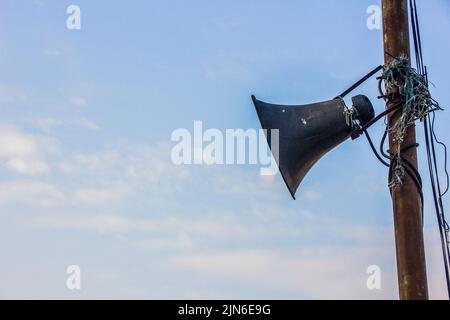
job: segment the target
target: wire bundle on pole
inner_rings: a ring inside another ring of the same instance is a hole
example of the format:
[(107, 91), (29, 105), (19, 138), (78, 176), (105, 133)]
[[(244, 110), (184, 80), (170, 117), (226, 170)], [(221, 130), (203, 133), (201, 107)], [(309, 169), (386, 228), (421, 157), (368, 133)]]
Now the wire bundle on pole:
[[(421, 199), (422, 223), (423, 223), (424, 200), (422, 188), (422, 179), (417, 169), (407, 160), (401, 154), (409, 149), (419, 147), (417, 143), (409, 145), (403, 145), (406, 129), (418, 120), (424, 123), (424, 128), (428, 165), (433, 197), (440, 235), (448, 296), (450, 297), (450, 226), (446, 220), (443, 202), (444, 195), (448, 192), (450, 184), (449, 174), (447, 170), (447, 146), (438, 139), (434, 128), (435, 122), (435, 112), (442, 110), (437, 101), (432, 98), (429, 89), (427, 69), (423, 62), (422, 48), (418, 18), (416, 0), (410, 0), (411, 18), (416, 64), (416, 69), (412, 68), (406, 57), (391, 57), (395, 59), (390, 64), (383, 66), (378, 66), (336, 98), (342, 98), (379, 71), (383, 69), (383, 75), (377, 78), (379, 82), (378, 86), (381, 98), (388, 100), (394, 95), (400, 95), (402, 101), (392, 106), (364, 125), (357, 122), (353, 124), (351, 136), (354, 140), (364, 133), (373, 152), (379, 161), (389, 169), (389, 185), (391, 193), (394, 188), (402, 184), (405, 174), (409, 175), (413, 180), (418, 190)], [(402, 111), (401, 117), (390, 128), (386, 120), (386, 128), (380, 143), (379, 150), (377, 150), (367, 130), (376, 122), (387, 117), (390, 113)], [(446, 181), (446, 187), (442, 188), (436, 153), (436, 144), (440, 145), (444, 152), (444, 169)], [(384, 151), (384, 147), (388, 133), (391, 133), (398, 147), (395, 152), (390, 150)], [(386, 92), (381, 89), (384, 81)]]

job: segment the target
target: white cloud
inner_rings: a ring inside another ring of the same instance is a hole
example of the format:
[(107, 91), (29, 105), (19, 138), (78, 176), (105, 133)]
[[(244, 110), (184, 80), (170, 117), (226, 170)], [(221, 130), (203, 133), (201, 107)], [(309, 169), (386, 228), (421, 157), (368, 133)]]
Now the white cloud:
[[(127, 246), (138, 252), (144, 250), (151, 253), (152, 263), (162, 265), (171, 272), (191, 276), (200, 274), (206, 278), (219, 279), (261, 288), (261, 298), (273, 298), (277, 293), (312, 298), (396, 298), (395, 275), (395, 254), (392, 228), (385, 228), (350, 224), (315, 214), (313, 210), (303, 208), (280, 206), (279, 188), (285, 188), (280, 178), (278, 183), (268, 182), (259, 177), (257, 167), (253, 172), (236, 168), (206, 168), (173, 166), (168, 161), (169, 149), (167, 145), (150, 146), (127, 143), (119, 143), (110, 148), (90, 153), (84, 153), (66, 148), (59, 162), (63, 178), (62, 182), (14, 181), (0, 184), (0, 204), (3, 212), (14, 212), (14, 206), (27, 206), (32, 214), (22, 215), (19, 221), (21, 228), (31, 228), (33, 232), (61, 231), (65, 234), (77, 232), (106, 235), (113, 243)], [(9, 132), (19, 133), (19, 143), (5, 147), (0, 157), (34, 158), (42, 139), (9, 128)], [(368, 291), (365, 286), (367, 265), (379, 264), (383, 271), (383, 290), (379, 292)], [(212, 295), (208, 289), (184, 286), (185, 296)], [(321, 195), (313, 190), (303, 190), (305, 199), (315, 203)], [(219, 287), (213, 294), (226, 297), (226, 293)], [(221, 202), (235, 201), (231, 209)], [(113, 277), (105, 275), (102, 281), (114, 281)], [(164, 257), (158, 256), (163, 251)]]
[[(23, 206), (31, 206), (36, 210), (41, 207), (54, 207), (63, 205), (66, 201), (64, 193), (56, 186), (48, 183), (26, 180), (17, 180), (0, 183), (0, 207)], [(2, 210), (2, 212), (7, 212), (6, 210)]]
[[(178, 237), (181, 234), (212, 239), (216, 239), (232, 237), (245, 237), (256, 232), (241, 225), (234, 219), (211, 217), (192, 218), (188, 217), (171, 215), (170, 217), (162, 218), (131, 218), (115, 214), (92, 214), (88, 213), (66, 214), (59, 213), (50, 215), (36, 215), (29, 220), (26, 224), (31, 227), (38, 228), (51, 229), (89, 231), (114, 234), (117, 233), (127, 234), (140, 233), (153, 233), (169, 235)], [(271, 232), (268, 229), (263, 231)], [(261, 234), (261, 230), (256, 231)]]
[(51, 139), (40, 139), (30, 134), (24, 133), (12, 126), (0, 125), (0, 159), (5, 165), (9, 169), (18, 173), (28, 175), (36, 175), (50, 172), (50, 167), (44, 160), (42, 154), (44, 150), (54, 149), (55, 147)]
[(13, 157), (8, 160), (6, 164), (7, 167), (12, 170), (22, 174), (33, 175), (45, 173), (48, 173), (50, 169), (46, 163), (42, 161), (37, 160), (33, 160), (21, 158), (15, 158)]
[(169, 259), (167, 266), (181, 272), (187, 272), (194, 271), (209, 277), (222, 278), (250, 285), (257, 285), (264, 294), (258, 298), (271, 298), (279, 292), (289, 293), (289, 295), (300, 296), (309, 299), (392, 299), (396, 298), (395, 285), (395, 276), (391, 270), (384, 269), (382, 275), (383, 287), (381, 291), (369, 291), (366, 286), (366, 268), (374, 261), (386, 262), (386, 254), (371, 255), (371, 251), (361, 247), (355, 246), (344, 247), (340, 246), (319, 246), (308, 249), (295, 249), (282, 252), (271, 250), (245, 250), (199, 254), (189, 254), (179, 256)]
[(186, 236), (182, 235), (181, 236), (172, 238), (164, 238), (158, 237), (146, 239), (131, 241), (132, 245), (142, 249), (159, 250), (188, 250), (193, 249), (194, 245), (192, 239)]
[(32, 135), (23, 133), (18, 131), (15, 127), (11, 126), (0, 126), (0, 156), (5, 157), (12, 157), (16, 156), (21, 157), (33, 157), (36, 155), (38, 148), (36, 139)]
[(46, 133), (50, 133), (54, 129), (59, 128), (76, 127), (85, 128), (91, 130), (98, 130), (99, 128), (96, 123), (87, 119), (83, 117), (66, 117), (62, 118), (46, 117), (34, 117), (36, 118), (26, 119), (26, 122), (31, 124), (40, 130)]
[(97, 171), (103, 168), (110, 169), (118, 163), (120, 166), (121, 157), (120, 153), (116, 151), (112, 150), (111, 151), (107, 150), (108, 151), (99, 152), (91, 154), (85, 154), (79, 153), (74, 156), (74, 160), (77, 165), (83, 170)]
[(106, 204), (110, 206), (115, 203), (120, 202), (125, 198), (130, 190), (126, 186), (118, 185), (120, 186), (96, 187), (84, 187), (76, 189), (73, 195), (73, 200), (75, 204), (80, 205), (93, 205), (100, 206), (104, 207)]

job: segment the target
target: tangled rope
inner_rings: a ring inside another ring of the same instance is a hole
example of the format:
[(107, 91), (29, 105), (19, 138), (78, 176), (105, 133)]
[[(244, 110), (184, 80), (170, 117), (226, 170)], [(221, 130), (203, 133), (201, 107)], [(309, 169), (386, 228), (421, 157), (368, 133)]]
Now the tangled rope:
[(442, 110), (437, 102), (432, 98), (428, 88), (428, 82), (425, 76), (419, 73), (410, 66), (409, 62), (405, 56), (401, 56), (400, 58), (394, 59), (391, 63), (384, 66), (382, 78), (384, 81), (386, 92), (384, 95), (385, 99), (396, 99), (404, 102), (400, 116), (396, 122), (390, 126), (389, 131), (397, 147), (393, 152), (393, 156), (396, 161), (392, 178), (389, 185), (392, 189), (402, 184), (405, 174), (405, 170), (401, 155), (402, 151), (402, 147), (406, 134), (407, 129), (418, 120), (423, 121), (427, 115), (436, 110)]

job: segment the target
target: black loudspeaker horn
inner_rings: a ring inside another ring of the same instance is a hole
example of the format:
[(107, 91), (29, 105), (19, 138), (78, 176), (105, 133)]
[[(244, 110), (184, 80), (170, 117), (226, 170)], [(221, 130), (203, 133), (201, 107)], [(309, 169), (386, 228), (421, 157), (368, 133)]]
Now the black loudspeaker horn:
[(308, 172), (319, 159), (329, 151), (350, 137), (351, 133), (355, 126), (363, 125), (374, 118), (374, 109), (367, 96), (359, 95), (352, 98), (353, 109), (347, 108), (343, 100), (339, 98), (327, 101), (305, 105), (280, 105), (267, 103), (259, 100), (252, 95), (252, 99), (256, 109), (262, 128), (267, 130), (266, 135), (269, 146), (273, 153), (270, 130), (279, 129), (278, 157), (274, 154), (281, 174), (293, 198), (301, 182)]

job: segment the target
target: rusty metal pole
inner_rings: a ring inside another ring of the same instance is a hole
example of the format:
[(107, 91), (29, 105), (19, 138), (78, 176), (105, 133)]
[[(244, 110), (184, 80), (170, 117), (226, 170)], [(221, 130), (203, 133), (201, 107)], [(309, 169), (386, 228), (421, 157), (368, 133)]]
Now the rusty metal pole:
[[(402, 185), (395, 188), (392, 193), (396, 248), (398, 280), (400, 299), (405, 300), (423, 300), (428, 299), (425, 256), (422, 221), (421, 202), (419, 193), (411, 177), (406, 174)], [(403, 54), (410, 60), (409, 26), (408, 21), (408, 7), (407, 0), (382, 0), (384, 49), (385, 53), (385, 63), (391, 62), (394, 57), (399, 57)], [(418, 165), (416, 148), (411, 148), (402, 154), (416, 169)], [(404, 145), (416, 143), (415, 125), (407, 129)], [(401, 112), (396, 112), (389, 117), (389, 125), (394, 124)], [(388, 101), (388, 109), (399, 102), (399, 96)], [(391, 135), (389, 141), (390, 149), (395, 151), (397, 146)]]

